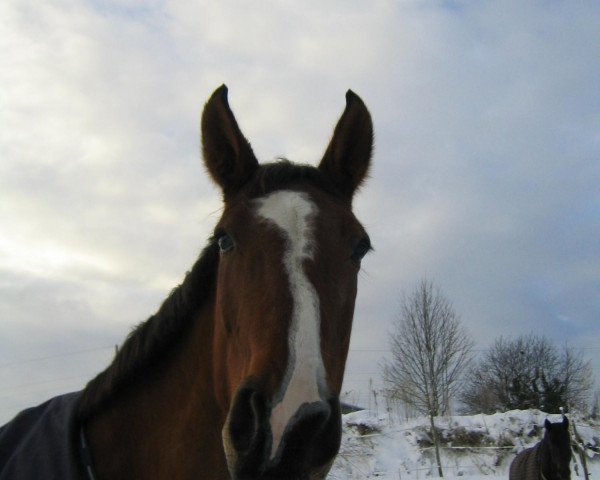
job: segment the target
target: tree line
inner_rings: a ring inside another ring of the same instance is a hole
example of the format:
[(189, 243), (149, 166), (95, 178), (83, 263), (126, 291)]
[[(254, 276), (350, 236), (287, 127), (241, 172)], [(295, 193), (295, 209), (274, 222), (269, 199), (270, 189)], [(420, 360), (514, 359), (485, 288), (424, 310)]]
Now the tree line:
[(404, 297), (393, 329), (390, 333), (391, 358), (382, 363), (383, 376), (389, 397), (422, 414), (432, 417), (448, 414), (452, 405), (457, 405), (462, 413), (470, 414), (534, 408), (550, 413), (559, 413), (561, 407), (566, 411), (575, 410), (587, 414), (594, 386), (592, 365), (584, 356), (582, 351), (566, 345), (558, 347), (542, 335), (522, 335), (515, 338), (500, 337), (479, 357), (475, 359), (472, 341), (449, 300), (431, 281), (422, 280), (410, 295)]

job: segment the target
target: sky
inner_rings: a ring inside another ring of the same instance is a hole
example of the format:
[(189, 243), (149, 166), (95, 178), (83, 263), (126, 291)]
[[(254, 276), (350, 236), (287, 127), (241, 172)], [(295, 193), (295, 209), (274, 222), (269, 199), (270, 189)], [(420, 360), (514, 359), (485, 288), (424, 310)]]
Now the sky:
[(229, 101), (239, 123), (261, 162), (282, 156), (298, 162), (317, 164), (345, 105), (344, 94), (349, 87), (361, 96), (373, 115), (376, 145), (370, 179), (355, 199), (355, 213), (369, 231), (375, 250), (363, 262), (344, 392), (348, 401), (366, 403), (370, 385), (379, 386), (381, 360), (388, 355), (388, 338), (402, 300), (423, 277), (433, 281), (450, 300), (480, 353), (498, 337), (541, 333), (554, 342), (582, 349), (600, 378), (600, 56), (600, 3), (550, 0), (476, 1), (377, 0), (373, 1), (277, 1), (95, 0), (1, 1), (0, 6), (0, 416), (0, 424), (22, 409), (63, 392), (79, 389), (111, 360), (115, 348), (133, 327), (152, 314), (197, 258), (220, 215), (220, 191), (209, 181), (200, 158), (199, 117), (204, 102), (222, 82), (229, 86)]

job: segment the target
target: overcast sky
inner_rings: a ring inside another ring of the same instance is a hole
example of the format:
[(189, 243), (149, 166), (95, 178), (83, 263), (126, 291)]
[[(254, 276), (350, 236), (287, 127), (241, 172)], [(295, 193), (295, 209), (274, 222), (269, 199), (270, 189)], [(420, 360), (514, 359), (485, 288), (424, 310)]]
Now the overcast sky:
[(374, 117), (376, 142), (372, 177), (355, 200), (357, 215), (367, 227), (376, 250), (363, 263), (345, 390), (350, 401), (365, 402), (370, 377), (376, 383), (399, 301), (424, 276), (434, 281), (449, 298), (481, 351), (500, 335), (544, 334), (557, 343), (582, 348), (598, 373), (600, 361), (600, 3), (551, 1), (264, 1), (119, 0), (0, 1), (0, 406), (0, 424), (21, 409), (58, 393), (78, 389), (106, 365), (130, 328), (150, 315), (193, 264), (220, 214), (220, 194), (207, 178), (200, 160), (199, 119), (202, 106), (214, 89), (226, 82), (235, 115), (261, 161), (282, 157), (315, 164), (321, 157), (350, 87), (362, 97)]

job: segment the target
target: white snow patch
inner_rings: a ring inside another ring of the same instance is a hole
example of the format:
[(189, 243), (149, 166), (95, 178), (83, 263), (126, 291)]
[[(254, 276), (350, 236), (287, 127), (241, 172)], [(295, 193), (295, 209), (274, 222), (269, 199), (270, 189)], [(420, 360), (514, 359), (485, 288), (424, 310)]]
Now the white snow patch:
[[(424, 417), (412, 419), (407, 421), (394, 415), (376, 415), (369, 410), (343, 415), (343, 437), (340, 452), (327, 479), (337, 480), (374, 478), (383, 479), (421, 479), (438, 477), (434, 452), (429, 434), (429, 419)], [(550, 415), (536, 410), (514, 411), (485, 415), (437, 417), (435, 424), (441, 435), (446, 441), (441, 453), (444, 478), (460, 477), (465, 480), (507, 480), (510, 463), (517, 453), (537, 443), (543, 433), (543, 423), (546, 418), (553, 422), (561, 421), (561, 415)], [(569, 417), (571, 422), (575, 421), (578, 432), (586, 445), (593, 446), (597, 451), (600, 444), (600, 424)], [(592, 478), (600, 478), (600, 455), (592, 449), (587, 449), (587, 465)], [(573, 480), (584, 479), (583, 472), (578, 456), (571, 464)], [(467, 442), (477, 446), (464, 446)]]

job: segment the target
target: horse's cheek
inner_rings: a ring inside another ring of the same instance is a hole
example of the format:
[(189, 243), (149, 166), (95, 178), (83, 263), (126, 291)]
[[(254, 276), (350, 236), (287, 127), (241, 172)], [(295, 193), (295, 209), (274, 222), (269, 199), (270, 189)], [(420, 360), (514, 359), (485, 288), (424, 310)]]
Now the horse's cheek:
[(356, 289), (356, 282), (348, 279), (348, 283), (339, 288), (336, 295), (338, 302), (335, 309), (327, 313), (323, 312), (321, 328), (322, 348), (327, 345), (335, 351), (339, 352), (335, 359), (325, 356), (324, 359), (326, 369), (328, 372), (329, 385), (333, 392), (339, 393), (343, 379), (345, 367), (345, 361), (349, 347), (355, 301)]
[(218, 286), (215, 301), (215, 315), (213, 345), (213, 372), (215, 384), (215, 390), (218, 402), (223, 410), (227, 412), (233, 393), (236, 380), (233, 375), (236, 371), (231, 367), (236, 363), (235, 352), (231, 347), (234, 343), (232, 338), (235, 334), (237, 327), (235, 319), (235, 300), (232, 296), (231, 289), (221, 288), (227, 284), (228, 266), (226, 262), (222, 262), (218, 276)]
[[(215, 321), (213, 341), (212, 347), (213, 365), (212, 369), (214, 382), (215, 394), (216, 399), (224, 415), (227, 413), (231, 397), (229, 386), (229, 369), (226, 361), (227, 351), (226, 353), (227, 337), (223, 321)], [(215, 320), (220, 320), (217, 315)]]

